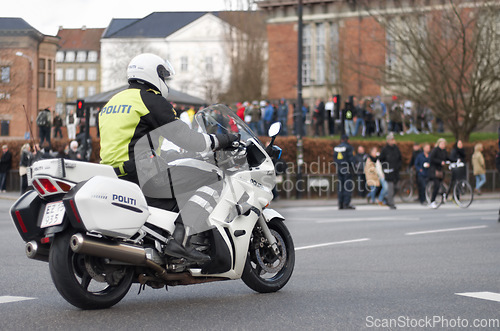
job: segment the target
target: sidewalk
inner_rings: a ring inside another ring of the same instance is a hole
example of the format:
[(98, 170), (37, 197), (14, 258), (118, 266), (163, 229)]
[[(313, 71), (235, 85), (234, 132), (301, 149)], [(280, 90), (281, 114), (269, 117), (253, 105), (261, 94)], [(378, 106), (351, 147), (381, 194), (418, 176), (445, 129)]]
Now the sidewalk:
[[(314, 199), (308, 199), (306, 198), (298, 200), (294, 199), (287, 199), (281, 198), (277, 201), (271, 202), (272, 208), (285, 208), (308, 207), (312, 207), (337, 206), (337, 198), (323, 199), (318, 198)], [(488, 192), (481, 195), (474, 195), (474, 200), (492, 200), (496, 199), (500, 200), (500, 192), (494, 192), (492, 193)], [(16, 201), (20, 196), (20, 192), (6, 192), (4, 193), (0, 193), (0, 199)], [(354, 197), (351, 202), (353, 206), (368, 205), (366, 198)], [(415, 202), (407, 202), (409, 203), (402, 202), (400, 198), (396, 196), (395, 199), (396, 206), (399, 204), (404, 204), (417, 203)]]

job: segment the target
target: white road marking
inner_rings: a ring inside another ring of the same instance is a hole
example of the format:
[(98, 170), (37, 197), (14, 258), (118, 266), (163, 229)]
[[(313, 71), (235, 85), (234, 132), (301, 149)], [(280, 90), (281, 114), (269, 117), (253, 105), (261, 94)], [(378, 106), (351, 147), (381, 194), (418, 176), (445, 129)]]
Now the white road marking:
[(418, 221), (421, 219), (418, 217), (408, 217), (396, 216), (393, 216), (389, 217), (370, 217), (348, 218), (342, 218), (327, 220), (320, 220), (315, 222), (319, 224), (326, 223), (336, 223), (353, 222), (374, 221)]
[(349, 240), (337, 242), (331, 242), (327, 243), (319, 244), (314, 245), (306, 246), (295, 248), (295, 251), (322, 247), (336, 245), (353, 243), (362, 242), (370, 240), (369, 238), (360, 238), (362, 239)]
[(410, 236), (413, 235), (428, 234), (446, 232), (459, 231), (468, 230), (479, 229), (483, 228), (487, 228), (489, 226), (483, 225), (479, 226), (463, 227), (458, 228), (454, 228), (442, 229), (426, 231), (412, 232), (411, 232), (404, 234)]
[(9, 303), (14, 302), (28, 300), (32, 300), (37, 298), (28, 297), (10, 296), (0, 296), (0, 304), (3, 303)]
[(488, 292), (469, 292), (465, 293), (454, 293), (457, 295), (475, 298), (493, 301), (500, 302), (500, 293)]
[(483, 216), (490, 215), (493, 213), (490, 211), (486, 212), (467, 212), (446, 214), (446, 217), (461, 217), (478, 216)]

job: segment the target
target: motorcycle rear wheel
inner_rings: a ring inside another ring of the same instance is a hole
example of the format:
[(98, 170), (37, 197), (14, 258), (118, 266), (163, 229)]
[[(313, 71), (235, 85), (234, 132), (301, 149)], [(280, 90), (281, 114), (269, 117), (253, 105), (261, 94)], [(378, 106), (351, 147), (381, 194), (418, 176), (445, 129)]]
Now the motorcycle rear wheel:
[(250, 288), (259, 293), (269, 293), (278, 291), (286, 285), (292, 274), (295, 262), (295, 253), (293, 241), (290, 233), (282, 221), (275, 218), (268, 223), (269, 229), (277, 241), (280, 252), (276, 258), (269, 247), (256, 247), (258, 242), (260, 242), (260, 236), (253, 235), (248, 254), (242, 277), (243, 282)]
[[(134, 271), (130, 267), (120, 266), (114, 266), (111, 270), (106, 266), (100, 265), (101, 259), (80, 254), (73, 252), (70, 247), (70, 239), (73, 234), (70, 230), (56, 236), (50, 250), (49, 259), (49, 268), (54, 285), (63, 298), (71, 304), (77, 307), (85, 310), (109, 308), (119, 302), (128, 292), (132, 283), (134, 275)], [(110, 286), (110, 280), (114, 283)]]

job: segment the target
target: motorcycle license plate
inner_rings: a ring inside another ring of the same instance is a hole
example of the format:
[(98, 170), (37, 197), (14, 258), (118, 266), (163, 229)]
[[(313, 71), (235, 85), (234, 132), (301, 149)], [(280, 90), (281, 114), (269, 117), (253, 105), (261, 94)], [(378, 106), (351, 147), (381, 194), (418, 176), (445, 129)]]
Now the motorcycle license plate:
[(48, 203), (45, 209), (40, 228), (44, 228), (61, 224), (63, 220), (65, 212), (65, 208), (62, 201), (57, 201), (59, 202)]

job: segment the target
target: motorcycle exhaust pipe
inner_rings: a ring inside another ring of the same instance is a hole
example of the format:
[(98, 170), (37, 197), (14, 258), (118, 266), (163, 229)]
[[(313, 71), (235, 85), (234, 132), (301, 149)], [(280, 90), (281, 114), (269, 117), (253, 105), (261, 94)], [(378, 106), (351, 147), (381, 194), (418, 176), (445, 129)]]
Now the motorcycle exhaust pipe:
[(49, 258), (49, 251), (50, 250), (45, 247), (40, 246), (36, 241), (31, 241), (27, 243), (26, 242), (25, 251), (25, 252), (28, 258), (37, 260), (45, 262), (48, 262)]
[(71, 237), (70, 244), (71, 249), (76, 253), (106, 258), (134, 265), (148, 267), (156, 271), (160, 277), (168, 280), (166, 270), (158, 264), (146, 257), (146, 252), (143, 248), (123, 243), (116, 243), (90, 238), (78, 233)]

